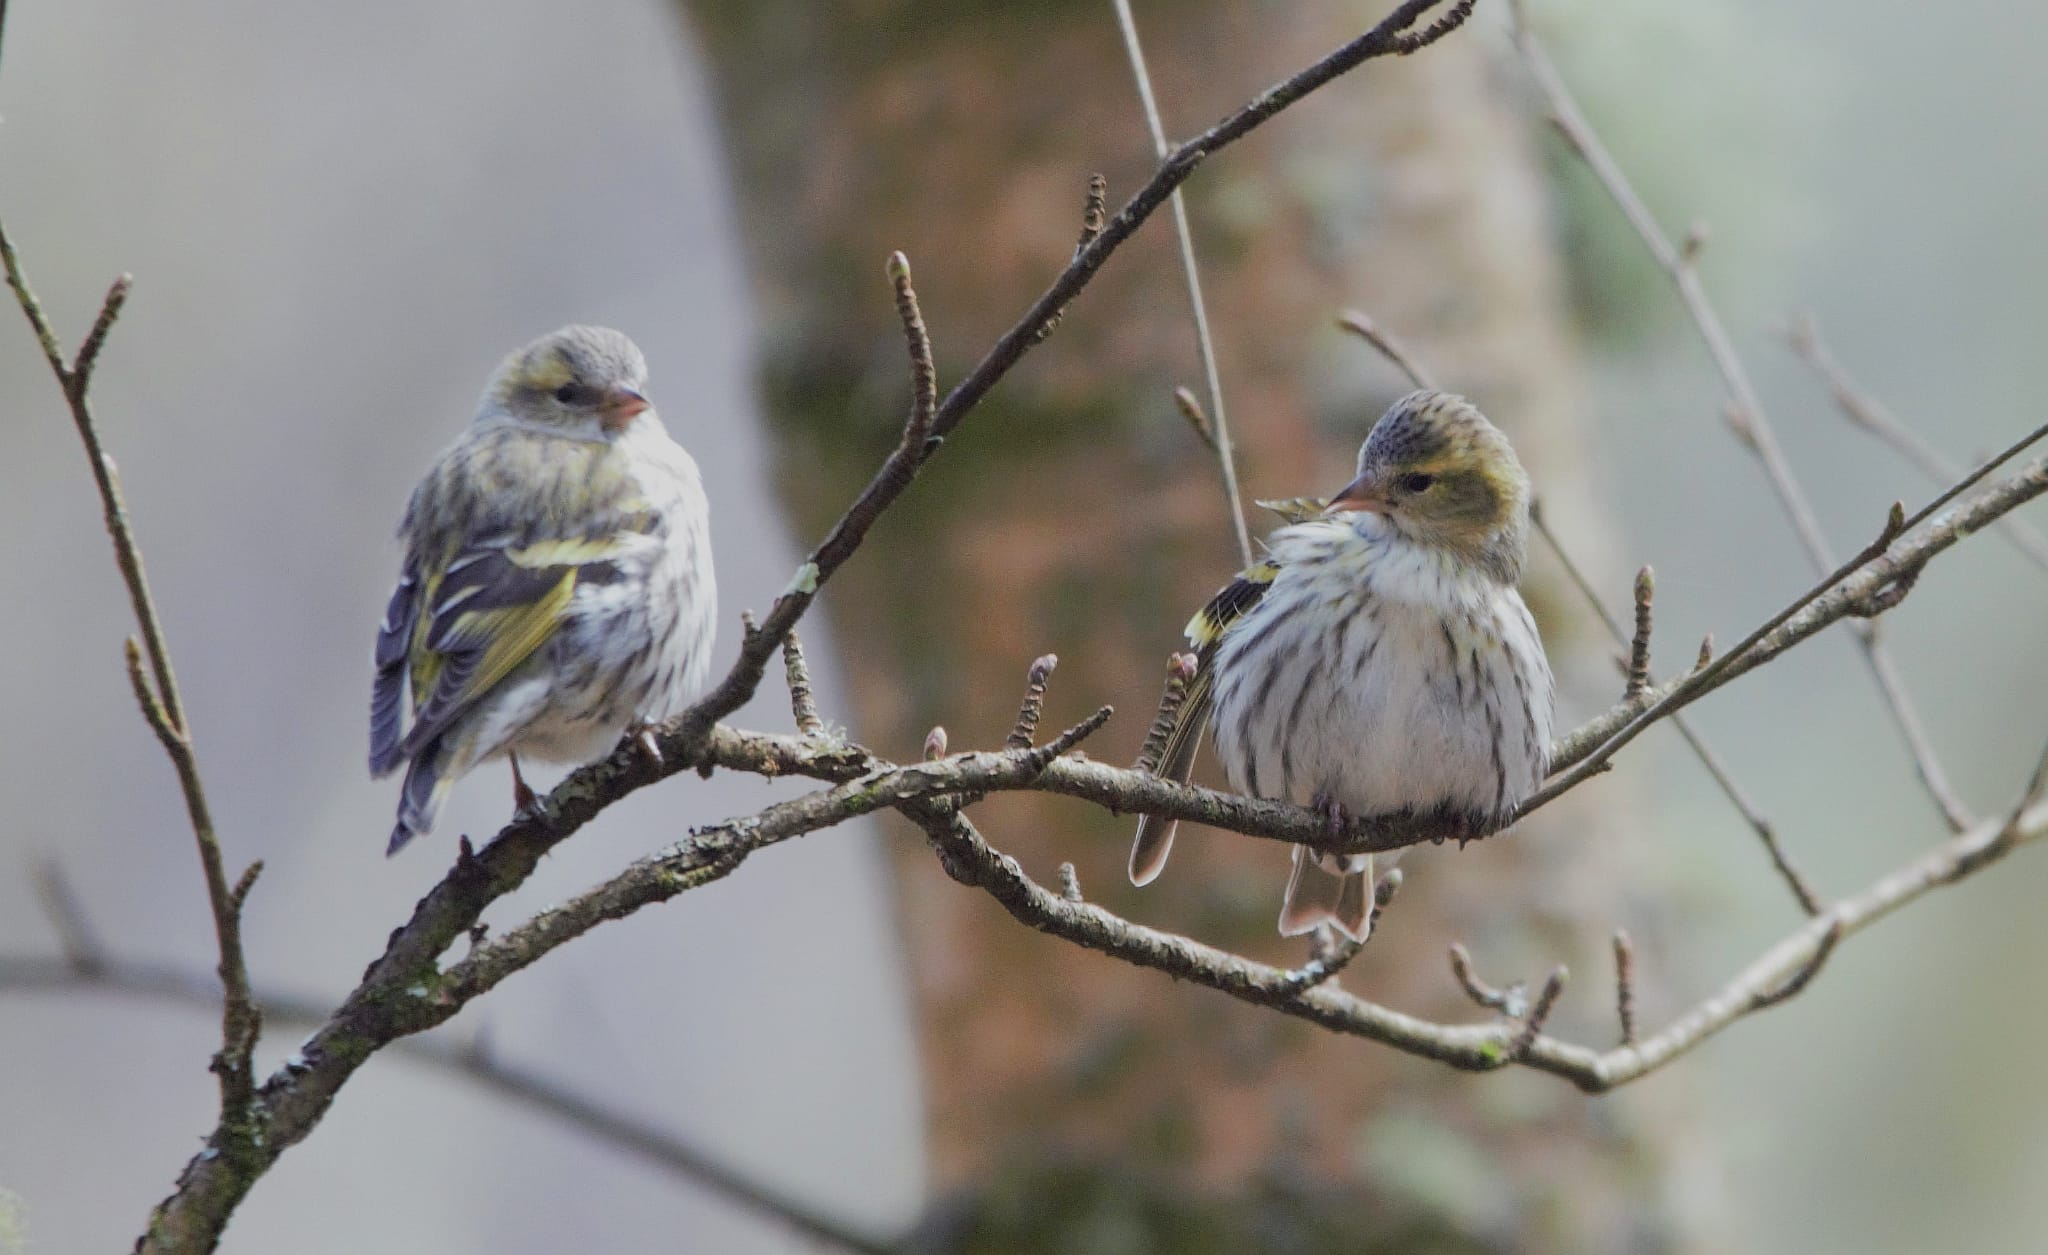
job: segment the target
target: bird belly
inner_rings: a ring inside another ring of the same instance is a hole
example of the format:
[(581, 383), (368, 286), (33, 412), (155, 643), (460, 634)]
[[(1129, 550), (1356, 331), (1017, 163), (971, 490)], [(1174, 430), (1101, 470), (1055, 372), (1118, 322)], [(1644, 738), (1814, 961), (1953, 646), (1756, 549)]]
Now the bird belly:
[[(1429, 602), (1397, 602), (1355, 585), (1324, 589), (1307, 579), (1297, 588), (1276, 587), (1219, 654), (1214, 722), (1218, 751), (1234, 789), (1302, 804), (1329, 800), (1353, 815), (1442, 811), (1474, 826), (1492, 826), (1532, 791), (1541, 772), (1540, 747), (1547, 746), (1548, 672), (1515, 678), (1526, 666), (1525, 651), (1512, 647), (1495, 596), (1449, 596)], [(1544, 718), (1534, 709), (1540, 692)]]

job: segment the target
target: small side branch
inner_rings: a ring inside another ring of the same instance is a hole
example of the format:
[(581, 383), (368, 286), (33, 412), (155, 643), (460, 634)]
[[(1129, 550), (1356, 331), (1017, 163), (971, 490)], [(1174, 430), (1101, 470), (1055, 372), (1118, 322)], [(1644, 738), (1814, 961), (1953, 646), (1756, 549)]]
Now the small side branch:
[(1639, 570), (1634, 582), (1634, 632), (1627, 661), (1624, 700), (1631, 701), (1639, 699), (1648, 689), (1651, 683), (1650, 664), (1650, 643), (1652, 628), (1652, 605), (1654, 594), (1654, 571), (1647, 565)]
[(1197, 657), (1190, 653), (1176, 653), (1169, 656), (1165, 684), (1155, 718), (1143, 742), (1134, 769), (1149, 774), (1157, 771), (1168, 740), (1178, 725), (1189, 685), (1197, 669)]
[(1436, 386), (1415, 360), (1393, 336), (1362, 311), (1354, 309), (1345, 311), (1337, 317), (1337, 324), (1340, 328), (1358, 336), (1380, 353), (1418, 389), (1434, 389)]
[(1030, 749), (1035, 741), (1037, 726), (1041, 717), (1050, 676), (1058, 663), (1057, 655), (1048, 653), (1034, 660), (1027, 674), (1027, 686), (1015, 723), (1005, 742), (1006, 749)]
[[(69, 366), (65, 363), (55, 331), (33, 291), (4, 227), (0, 227), (0, 267), (39, 343), (73, 419), (100, 496), (104, 520), (141, 637), (127, 641), (128, 670), (142, 712), (164, 748), (178, 778), (201, 863), (216, 934), (222, 990), (222, 1043), (212, 1062), (220, 1084), (221, 1119), (214, 1138), (217, 1150), (239, 1151), (254, 1135), (249, 1108), (255, 1092), (251, 1057), (260, 1029), (260, 1017), (251, 995), (240, 933), (240, 900), (229, 883), (202, 782), (192, 738), (161, 621), (151, 593), (113, 461), (104, 448), (89, 401), (94, 372), (108, 336), (127, 299), (132, 279), (124, 274), (112, 283), (89, 331)], [(142, 664), (145, 651), (150, 665), (146, 676)]]
[(797, 633), (792, 629), (785, 638), (782, 645), (786, 683), (790, 696), (794, 721), (800, 735), (811, 737), (823, 735), (824, 727), (811, 687), (806, 659)]
[(1634, 979), (1634, 953), (1631, 939), (1625, 930), (1617, 929), (1613, 935), (1612, 941), (1616, 970), (1616, 1004), (1620, 1030), (1620, 1045), (1633, 1046), (1637, 1039)]

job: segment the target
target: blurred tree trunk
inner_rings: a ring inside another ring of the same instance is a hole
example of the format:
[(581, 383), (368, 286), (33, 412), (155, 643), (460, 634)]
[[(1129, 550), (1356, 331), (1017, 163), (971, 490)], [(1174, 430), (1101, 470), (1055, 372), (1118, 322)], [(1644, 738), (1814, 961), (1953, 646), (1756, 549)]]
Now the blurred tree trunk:
[[(903, 926), (918, 993), (936, 1175), (955, 1203), (929, 1227), (930, 1245), (945, 1250), (1667, 1250), (1701, 1242), (1670, 1186), (1688, 1124), (1678, 1092), (1596, 1101), (1529, 1074), (1472, 1078), (1133, 970), (1020, 928), (988, 898), (952, 886), (920, 844), (898, 846)], [(760, 374), (779, 433), (783, 492), (808, 535), (823, 527), (897, 437), (908, 383), (881, 263), (893, 247), (911, 256), (945, 384), (963, 372), (1069, 257), (1089, 172), (1108, 174), (1112, 208), (1151, 171), (1139, 107), (1108, 3), (1017, 6), (728, 0), (691, 6), (718, 80), (767, 334)], [(1476, 29), (1406, 61), (1374, 63), (1296, 108), (1202, 170), (1188, 190), (1248, 498), (1326, 493), (1347, 479), (1358, 440), (1405, 381), (1331, 321), (1344, 306), (1363, 307), (1509, 431), (1567, 534), (1603, 534), (1583, 479), (1588, 426), (1542, 171)], [(1213, 462), (1172, 409), (1171, 387), (1200, 381), (1170, 223), (1163, 213), (1110, 265), (1042, 348), (993, 394), (834, 586), (826, 607), (858, 654), (848, 721), (859, 738), (902, 759), (941, 723), (958, 749), (1001, 741), (1033, 656), (1058, 652), (1048, 726), (1111, 700), (1121, 713), (1089, 751), (1126, 762), (1137, 750), (1183, 621), (1237, 566)], [(1600, 1041), (1613, 1033), (1605, 934), (1627, 911), (1613, 787), (1582, 791), (1506, 839), (1409, 859), (1407, 887), (1347, 984), (1425, 1016), (1470, 1017), (1445, 968), (1445, 944), (1464, 939), (1496, 979), (1534, 978), (1564, 959), (1582, 976), (1559, 1024)], [(1272, 931), (1286, 860), (1270, 843), (1186, 830), (1169, 874), (1141, 895), (1122, 876), (1128, 828), (1049, 797), (1004, 797), (981, 808), (989, 836), (1043, 880), (1072, 860), (1088, 896), (1135, 918), (1280, 963), (1305, 957)], [(1186, 134), (1377, 20), (1385, 5), (1211, 3), (1140, 7), (1168, 132)], [(1549, 563), (1539, 561), (1530, 596), (1578, 713), (1612, 700), (1611, 651)]]

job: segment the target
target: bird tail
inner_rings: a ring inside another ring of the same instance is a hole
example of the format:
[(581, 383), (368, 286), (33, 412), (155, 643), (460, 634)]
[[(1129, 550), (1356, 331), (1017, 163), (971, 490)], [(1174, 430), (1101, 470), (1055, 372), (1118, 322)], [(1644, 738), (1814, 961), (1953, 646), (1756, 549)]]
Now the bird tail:
[(1373, 891), (1373, 856), (1319, 855), (1305, 846), (1296, 845), (1293, 854), (1293, 868), (1284, 896), (1278, 931), (1287, 936), (1306, 934), (1328, 923), (1354, 941), (1363, 943), (1370, 934)]
[(402, 786), (396, 821), (387, 848), (387, 857), (395, 854), (417, 836), (429, 832), (454, 780), (446, 770), (447, 764), (442, 741), (438, 738), (424, 747), (412, 758)]

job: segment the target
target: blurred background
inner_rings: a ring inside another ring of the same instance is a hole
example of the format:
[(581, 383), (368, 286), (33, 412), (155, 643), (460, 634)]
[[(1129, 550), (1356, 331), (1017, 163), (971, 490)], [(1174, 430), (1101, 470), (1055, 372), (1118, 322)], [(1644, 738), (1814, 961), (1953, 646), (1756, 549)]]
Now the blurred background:
[[(908, 389), (881, 260), (907, 250), (949, 383), (1065, 262), (1090, 171), (1121, 201), (1150, 171), (1149, 147), (1109, 6), (631, 0), (310, 6), (14, 0), (0, 53), (0, 210), (52, 317), (75, 340), (115, 272), (137, 275), (94, 392), (161, 602), (230, 864), (265, 859), (246, 925), (258, 985), (333, 1001), (469, 833), (493, 832), (508, 807), (498, 768), (464, 783), (435, 837), (388, 863), (379, 854), (395, 788), (362, 773), (368, 646), (397, 562), (389, 531), (419, 470), (456, 432), (502, 353), (571, 319), (621, 326), (648, 352), (655, 402), (713, 485), (726, 661), (741, 607), (763, 608), (896, 436)], [(634, 1112), (849, 1231), (927, 1251), (2037, 1251), (2048, 1222), (2048, 1092), (2037, 1078), (2048, 865), (2032, 851), (1855, 939), (1808, 993), (1644, 1082), (1602, 1099), (1520, 1071), (1475, 1078), (1236, 1004), (1041, 937), (943, 877), (914, 833), (887, 822), (773, 848), (724, 882), (598, 931), (499, 989), (444, 1030), (612, 1109)], [(1659, 667), (1681, 666), (1706, 631), (1731, 641), (1810, 581), (1774, 498), (1720, 420), (1721, 390), (1688, 324), (1623, 222), (1547, 133), (1492, 5), (1442, 46), (1341, 79), (1206, 167), (1188, 188), (1248, 498), (1329, 492), (1401, 379), (1331, 319), (1363, 307), (1515, 437), (1557, 528), (1621, 610), (1636, 565), (1657, 565)], [(1840, 417), (1777, 335), (1791, 311), (1811, 308), (1840, 358), (1947, 455), (1964, 462), (2034, 426), (2048, 157), (2023, 126), (2044, 104), (2029, 58), (2048, 14), (1967, 0), (1935, 28), (1887, 5), (1549, 1), (1535, 17), (1589, 112), (1673, 235), (1711, 223), (1702, 267), (1840, 552), (1934, 486)], [(1129, 245), (875, 531), (805, 627), (828, 715), (884, 754), (910, 755), (935, 722), (962, 748), (1001, 740), (1032, 657), (1058, 652), (1049, 721), (1117, 704), (1097, 757), (1134, 754), (1180, 625), (1235, 564), (1212, 463), (1173, 411), (1170, 388), (1199, 379), (1172, 238), (1163, 217)], [(211, 928), (173, 780), (120, 674), (128, 614), (73, 431), (22, 321), (0, 312), (0, 531), (17, 592), (0, 601), (0, 955), (56, 953), (28, 868), (55, 859), (111, 955), (211, 967)], [(1638, 937), (1640, 1015), (1658, 1027), (1799, 919), (1748, 829), (1667, 731), (1509, 839), (1409, 859), (1407, 887), (1345, 985), (1417, 1015), (1467, 1018), (1442, 956), (1459, 939), (1496, 982), (1574, 966), (1557, 1030), (1611, 1041), (1609, 930)], [(834, 1244), (435, 1069), (382, 1056), (357, 1076), (321, 1127), (258, 1186), (228, 1232), (227, 1251), (816, 1251)], [(0, 989), (0, 1252), (124, 1248), (212, 1122), (218, 1018), (200, 1009)], [(1696, 708), (1697, 719), (1823, 892), (1848, 892), (1944, 835), (1846, 634), (1836, 633)], [(2010, 801), (2048, 736), (2048, 576), (1994, 534), (1937, 563), (1885, 629), (1956, 786), (1982, 814)], [(1122, 882), (1127, 826), (1066, 802), (1006, 796), (984, 806), (986, 831), (1042, 879), (1069, 859), (1095, 901), (1276, 963), (1301, 958), (1270, 931), (1285, 860), (1265, 843), (1191, 831), (1168, 876), (1140, 895)], [(1186, 135), (1378, 19), (1383, 3), (1138, 4), (1169, 133)], [(703, 823), (758, 807), (778, 790), (723, 775), (644, 791), (568, 843), (490, 921), (501, 928)], [(1529, 583), (1574, 724), (1614, 699), (1611, 649), (1551, 561)], [(771, 690), (735, 721), (786, 728)], [(274, 1067), (300, 1032), (272, 1025), (261, 1058)]]

